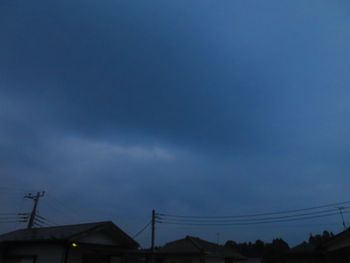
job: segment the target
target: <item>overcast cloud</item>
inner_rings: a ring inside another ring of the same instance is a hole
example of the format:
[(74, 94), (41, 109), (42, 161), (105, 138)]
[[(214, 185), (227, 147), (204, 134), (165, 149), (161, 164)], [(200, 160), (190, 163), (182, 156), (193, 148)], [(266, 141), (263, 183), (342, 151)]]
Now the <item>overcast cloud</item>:
[[(350, 73), (350, 5), (348, 1), (274, 1), (187, 1), (81, 1), (41, 1), (0, 0), (0, 175), (3, 183), (0, 192), (2, 212), (29, 210), (31, 203), (21, 198), (26, 190), (47, 190), (47, 195), (41, 200), (40, 213), (58, 223), (72, 223), (99, 220), (112, 220), (131, 234), (136, 232), (149, 220), (151, 209), (176, 214), (209, 215), (241, 214), (290, 209), (347, 200), (350, 168), (350, 122)], [(229, 239), (240, 241), (268, 240), (280, 236), (292, 243), (302, 241), (311, 233), (327, 229), (341, 231), (341, 220), (336, 217), (322, 220), (266, 227), (234, 228), (208, 228), (159, 226), (158, 244), (189, 234), (216, 241), (216, 233), (220, 231), (222, 241)], [(149, 238), (146, 233), (138, 239), (146, 247)], [(1, 232), (16, 226), (0, 225)], [(54, 210), (52, 203), (61, 207)]]

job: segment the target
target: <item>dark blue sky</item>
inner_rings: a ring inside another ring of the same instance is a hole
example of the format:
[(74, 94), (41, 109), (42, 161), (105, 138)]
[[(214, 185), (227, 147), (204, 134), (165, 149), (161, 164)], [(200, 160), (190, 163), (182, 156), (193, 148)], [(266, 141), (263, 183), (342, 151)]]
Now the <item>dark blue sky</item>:
[[(347, 0), (239, 1), (190, 0), (178, 1), (123, 1), (119, 0), (93, 1), (38, 1), (0, 0), (0, 175), (3, 183), (0, 189), (1, 212), (15, 212), (30, 209), (30, 202), (22, 200), (23, 192), (30, 190), (45, 190), (49, 193), (42, 200), (39, 212), (58, 223), (111, 219), (132, 235), (148, 221), (151, 209), (175, 214), (220, 215), (264, 212), (289, 209), (347, 200), (350, 168), (350, 116), (350, 4)], [(211, 228), (159, 226), (159, 244), (190, 233), (214, 241), (219, 231), (222, 240), (233, 239), (238, 241), (262, 239), (267, 240), (280, 236), (293, 244), (324, 228), (336, 231), (341, 229), (339, 217), (323, 220), (266, 226)], [(148, 237), (146, 232), (138, 241), (147, 246)], [(15, 227), (1, 224), (0, 231)]]

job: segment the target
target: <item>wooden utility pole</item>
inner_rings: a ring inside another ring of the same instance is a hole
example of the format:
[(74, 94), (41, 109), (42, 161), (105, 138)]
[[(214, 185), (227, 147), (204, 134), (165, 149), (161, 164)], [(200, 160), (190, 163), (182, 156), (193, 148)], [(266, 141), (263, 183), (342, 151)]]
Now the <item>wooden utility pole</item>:
[(338, 209), (342, 219), (342, 223), (345, 231), (347, 229), (344, 218), (342, 210), (345, 208), (343, 207), (337, 207), (337, 209)]
[(35, 220), (36, 214), (38, 203), (40, 198), (44, 196), (45, 192), (44, 191), (42, 192), (37, 192), (35, 196), (30, 193), (27, 195), (23, 197), (25, 198), (32, 199), (34, 203), (33, 206), (32, 212), (31, 212), (27, 227), (29, 229), (33, 227)]
[(151, 228), (151, 263), (155, 262), (154, 261), (154, 257), (155, 241), (155, 231), (156, 217), (156, 213), (154, 209), (152, 211)]

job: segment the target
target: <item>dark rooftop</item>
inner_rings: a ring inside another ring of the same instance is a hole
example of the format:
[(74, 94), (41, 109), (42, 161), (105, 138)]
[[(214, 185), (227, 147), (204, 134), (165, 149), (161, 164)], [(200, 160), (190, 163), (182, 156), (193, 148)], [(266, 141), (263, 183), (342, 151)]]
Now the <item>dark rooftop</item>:
[(105, 221), (101, 222), (87, 223), (82, 224), (66, 225), (50, 227), (44, 227), (28, 229), (22, 229), (14, 231), (0, 235), (0, 242), (21, 242), (56, 241), (68, 241), (73, 240), (81, 235), (85, 234), (89, 232), (101, 230), (102, 231), (107, 231), (112, 234), (114, 239), (118, 241), (122, 244), (127, 244), (134, 247), (138, 247), (137, 241), (135, 241), (113, 223), (110, 221)]
[(242, 260), (246, 258), (245, 257), (233, 250), (217, 244), (203, 240), (197, 237), (187, 236), (185, 238), (168, 243), (158, 251), (159, 253), (170, 254), (204, 254), (208, 256), (220, 257), (240, 259)]

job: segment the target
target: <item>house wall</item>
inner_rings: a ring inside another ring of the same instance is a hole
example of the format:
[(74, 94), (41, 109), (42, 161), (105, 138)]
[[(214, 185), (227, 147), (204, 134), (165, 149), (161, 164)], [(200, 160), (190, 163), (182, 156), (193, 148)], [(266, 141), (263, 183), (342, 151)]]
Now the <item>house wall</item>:
[(118, 242), (114, 241), (112, 238), (107, 235), (103, 233), (98, 233), (100, 232), (96, 233), (90, 234), (84, 237), (77, 240), (77, 242), (88, 243), (92, 244), (107, 245), (118, 245)]
[(82, 263), (83, 252), (78, 248), (70, 248), (68, 251), (67, 263)]
[(205, 263), (225, 263), (225, 259), (215, 258), (206, 258), (205, 261)]
[(163, 258), (162, 263), (201, 263), (200, 259), (191, 257), (168, 257), (164, 259)]
[(248, 259), (243, 262), (245, 263), (260, 263), (263, 261), (259, 258), (248, 258)]
[(284, 261), (286, 262), (284, 263), (319, 263), (322, 261), (318, 261), (316, 260), (317, 261), (310, 259), (288, 259)]
[(64, 251), (63, 246), (55, 244), (44, 244), (40, 245), (36, 244), (30, 244), (26, 245), (19, 245), (12, 248), (5, 252), (12, 257), (8, 259), (3, 259), (3, 263), (31, 263), (34, 261), (27, 257), (30, 256), (36, 256), (36, 263), (62, 263), (62, 260)]
[(201, 261), (198, 257), (168, 257), (162, 260), (163, 263), (225, 263), (225, 261), (224, 259), (216, 258), (205, 258), (205, 259)]
[[(64, 245), (56, 244), (31, 244), (27, 245), (23, 244), (11, 248), (7, 253), (10, 257), (5, 259), (0, 259), (0, 263), (33, 263), (33, 260), (26, 258), (29, 256), (36, 256), (36, 263), (64, 263), (66, 251), (68, 251)], [(82, 263), (82, 260), (84, 251), (78, 248), (69, 248), (68, 252), (67, 263)]]
[[(64, 263), (65, 257), (67, 252), (67, 259), (66, 263), (82, 263), (84, 255), (89, 258), (89, 254), (94, 254), (94, 251), (84, 249), (83, 246), (79, 248), (79, 242), (77, 248), (71, 247), (67, 250), (66, 246), (62, 244), (47, 244), (44, 243), (40, 244), (17, 244), (10, 247), (6, 248), (6, 257), (1, 256), (2, 251), (0, 249), (0, 263), (33, 263), (34, 256), (36, 259), (35, 263)], [(120, 257), (114, 256), (112, 263), (120, 261), (123, 262), (125, 261), (124, 257)], [(136, 261), (132, 260), (126, 262), (130, 262), (134, 263)]]
[(12, 260), (8, 260), (5, 262), (12, 263), (32, 263), (33, 261), (33, 259), (10, 259)]
[[(300, 257), (287, 258), (282, 262), (287, 263), (324, 263), (328, 262), (325, 258), (321, 257), (314, 257), (298, 256)], [(338, 263), (342, 263), (338, 261), (330, 261), (333, 263), (337, 262)]]

